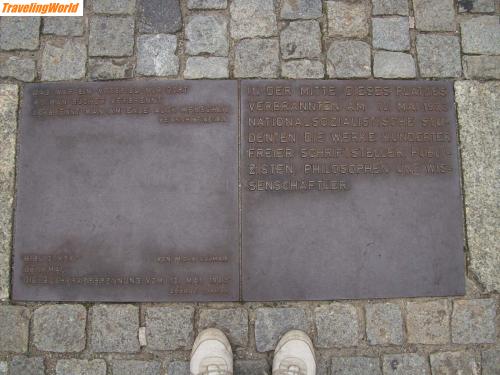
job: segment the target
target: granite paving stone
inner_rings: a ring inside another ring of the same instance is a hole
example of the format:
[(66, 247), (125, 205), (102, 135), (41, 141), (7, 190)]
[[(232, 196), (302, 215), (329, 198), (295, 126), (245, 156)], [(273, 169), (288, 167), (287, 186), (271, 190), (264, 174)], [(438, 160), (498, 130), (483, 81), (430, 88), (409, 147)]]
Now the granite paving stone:
[(93, 3), (93, 9), (95, 13), (118, 14), (133, 14), (135, 11), (136, 0), (93, 0), (92, 5)]
[(194, 329), (193, 325), (194, 315), (194, 308), (189, 306), (173, 306), (169, 307), (151, 307), (146, 309), (145, 317), (146, 327), (147, 348), (155, 350), (175, 350), (177, 349), (190, 350), (194, 340)]
[(30, 58), (25, 58), (14, 56), (9, 56), (8, 58), (0, 60), (0, 77), (9, 77), (17, 79), (26, 82), (30, 82), (34, 80), (36, 72), (35, 69), (35, 61)]
[(460, 352), (444, 352), (432, 353), (430, 356), (430, 360), (432, 372), (432, 375), (447, 375), (451, 374), (470, 375), (476, 375), (480, 374), (480, 364), (479, 360), (472, 352), (466, 351)]
[(56, 367), (56, 375), (106, 375), (107, 368), (105, 360), (101, 359), (90, 360), (70, 359), (62, 359), (57, 362)]
[(366, 305), (366, 328), (368, 343), (371, 345), (403, 345), (403, 321), (400, 307), (396, 304), (390, 303), (379, 303), (377, 304), (370, 304)]
[(6, 17), (0, 17), (0, 49), (5, 50), (35, 50), (39, 48), (39, 43), (40, 17)]
[(459, 8), (459, 12), (482, 13), (495, 12), (495, 0), (466, 0), (464, 1), (459, 1), (458, 4)]
[(40, 357), (15, 356), (11, 361), (9, 375), (44, 375), (45, 371), (44, 358)]
[(240, 41), (235, 47), (234, 76), (240, 78), (251, 78), (255, 77), (266, 78), (274, 78), (278, 77), (279, 65), (279, 56), (278, 39), (246, 39)]
[(80, 305), (68, 305), (63, 304), (59, 305), (48, 305), (42, 306), (35, 310), (33, 317), (33, 342), (36, 348), (43, 351), (58, 352), (80, 352), (85, 348), (86, 338), (85, 332), (86, 322), (86, 310), (84, 306)]
[(271, 375), (271, 367), (268, 362), (264, 359), (260, 359), (258, 360), (236, 360), (234, 363), (234, 373), (240, 375)]
[(401, 15), (405, 16), (409, 14), (408, 0), (372, 0), (372, 11), (373, 15)]
[(107, 80), (122, 79), (131, 78), (133, 73), (133, 64), (130, 60), (117, 58), (115, 59), (111, 58), (109, 59), (91, 58), (89, 60), (88, 67), (89, 75), (92, 80)]
[(415, 15), (416, 29), (423, 31), (455, 31), (456, 27), (455, 18), (455, 10), (453, 0), (413, 0), (414, 13)]
[(161, 363), (156, 361), (127, 360), (114, 360), (111, 362), (112, 374), (115, 375), (160, 375)]
[(283, 19), (311, 19), (318, 18), (322, 16), (322, 0), (284, 0), (281, 5), (281, 9), (280, 16)]
[(333, 41), (327, 51), (327, 72), (330, 78), (366, 78), (371, 76), (371, 49), (369, 44), (361, 41)]
[(103, 305), (99, 304), (92, 307), (90, 311), (90, 348), (95, 352), (110, 352), (131, 353), (139, 351), (140, 348), (138, 340), (139, 318), (139, 310), (136, 306), (123, 304)]
[[(0, 300), (4, 300), (9, 298), (10, 288), (10, 271), (11, 267), (10, 263), (12, 238), (12, 228), (14, 193), (15, 167), (18, 97), (18, 86), (13, 84), (0, 84), (0, 187)], [(4, 315), (5, 319), (0, 319), (0, 326), (5, 323), (6, 327), (0, 330), (0, 332), (10, 332), (12, 326), (7, 319), (10, 314), (13, 314), (13, 322), (20, 322), (21, 310), (11, 309), (7, 306), (0, 306), (0, 315)], [(15, 348), (19, 348), (19, 338), (3, 339), (6, 340), (14, 340), (10, 343)], [(0, 335), (0, 347), (6, 347), (1, 344), (3, 335)], [(24, 331), (20, 330), (20, 337), (24, 337)]]
[(145, 34), (174, 33), (181, 30), (183, 23), (181, 10), (179, 0), (137, 0), (137, 13), (138, 31)]
[(165, 367), (167, 367), (167, 371), (166, 375), (190, 375), (190, 363), (185, 361), (172, 361)]
[(380, 361), (378, 358), (364, 357), (333, 357), (331, 361), (331, 375), (382, 375), (380, 368)]
[(383, 362), (383, 375), (430, 375), (430, 371), (428, 363), (425, 357), (421, 355), (417, 354), (410, 353), (408, 354), (396, 354), (384, 355), (382, 360)]
[(496, 326), (495, 322), (496, 316), (496, 305), (494, 299), (473, 299), (469, 300), (456, 300), (453, 304), (453, 310), (451, 323), (452, 337), (452, 342), (456, 344), (467, 344), (494, 343), (496, 339)]
[(206, 78), (210, 79), (225, 78), (229, 78), (229, 59), (226, 57), (212, 57), (195, 56), (187, 58), (186, 65), (183, 76), (187, 79), (197, 79)]
[(133, 54), (134, 40), (134, 17), (117, 17), (95, 16), (90, 19), (89, 45), (88, 47), (90, 56), (108, 56), (113, 57), (130, 56)]
[(387, 17), (385, 18), (373, 18), (372, 23), (373, 30), (372, 31), (372, 43), (374, 48), (396, 51), (405, 51), (410, 49), (410, 42), (409, 23), (407, 17)]
[(483, 55), (479, 56), (463, 56), (463, 68), (465, 77), (469, 79), (500, 79), (500, 56), (492, 56)]
[(486, 15), (466, 20), (461, 23), (461, 27), (462, 45), (463, 53), (496, 55), (500, 54), (500, 24), (498, 16), (490, 16)]
[(291, 307), (287, 308), (260, 308), (256, 310), (255, 333), (255, 337), (256, 347), (258, 352), (265, 352), (273, 350), (281, 337), (287, 332), (292, 329), (296, 329), (301, 330), (307, 333), (310, 326), (304, 309), (296, 307)]
[[(30, 314), (29, 309), (19, 306), (0, 305), (0, 351), (6, 352), (25, 353), (28, 349), (28, 344), (29, 326)], [(0, 101), (2, 97), (2, 91), (0, 85)]]
[(187, 5), (188, 9), (226, 9), (227, 7), (227, 0), (187, 0)]
[(415, 62), (412, 55), (407, 53), (382, 51), (374, 51), (373, 73), (376, 78), (389, 78), (393, 79), (400, 78), (416, 78), (416, 71)]
[(179, 66), (179, 59), (175, 54), (177, 47), (177, 39), (176, 35), (158, 34), (153, 35), (140, 35), (137, 39), (137, 65), (136, 70), (137, 74), (145, 76), (175, 76), (178, 74)]
[(500, 349), (496, 348), (491, 349), (483, 350), (481, 354), (482, 375), (496, 375), (500, 374)]
[(79, 36), (83, 35), (84, 31), (84, 17), (43, 17), (43, 27), (42, 32), (45, 34), (51, 34), (61, 36)]
[(462, 156), (462, 166), (464, 177), (465, 204), (468, 245), (470, 257), (469, 272), (473, 272), (487, 291), (500, 291), (500, 250), (497, 230), (500, 226), (500, 220), (497, 215), (499, 182), (498, 177), (498, 167), (500, 163), (500, 155), (497, 148), (497, 141), (500, 137), (500, 129), (497, 125), (500, 121), (500, 114), (498, 110), (500, 106), (500, 82), (494, 82), (481, 83), (474, 81), (460, 81), (455, 83), (455, 95), (457, 104)]
[(369, 32), (370, 7), (368, 1), (347, 2), (336, 0), (334, 1), (327, 1), (328, 35), (334, 37), (340, 37), (363, 38), (367, 36)]
[(333, 304), (323, 306), (316, 308), (314, 312), (316, 329), (317, 330), (316, 343), (317, 347), (321, 348), (342, 347), (353, 347), (359, 344), (362, 336), (359, 320), (360, 318), (359, 313), (356, 307), (350, 304), (340, 303), (331, 303)]
[(230, 5), (230, 14), (231, 18), (230, 25), (230, 31), (232, 38), (237, 39), (261, 37), (267, 37), (277, 35), (277, 24), (273, 0), (233, 0)]
[(417, 44), (416, 42), (418, 64), (420, 71), (422, 77), (439, 77), (443, 78), (452, 77), (460, 77), (461, 73), (460, 44), (458, 36), (435, 34), (421, 34), (417, 36)]
[(408, 339), (409, 343), (422, 344), (447, 344), (450, 340), (450, 304), (445, 299), (425, 302), (407, 302), (406, 308), (407, 312), (406, 323), (407, 327)]
[(280, 44), (281, 54), (284, 59), (301, 58), (312, 58), (319, 57), (321, 53), (321, 34), (319, 22), (314, 20), (308, 20), (304, 21), (298, 21), (290, 22), (288, 26), (281, 31), (280, 40)]
[(227, 22), (225, 17), (221, 15), (195, 15), (188, 19), (185, 31), (186, 43), (186, 53), (190, 55), (198, 55), (204, 53), (206, 53), (217, 56), (228, 56), (229, 45), (227, 33)]
[(223, 331), (227, 336), (232, 346), (247, 346), (248, 342), (248, 314), (247, 310), (240, 308), (235, 308), (233, 309), (204, 309), (200, 311), (198, 323), (198, 331), (207, 328), (217, 328)]
[(325, 74), (324, 65), (321, 61), (313, 60), (302, 59), (300, 60), (294, 60), (286, 61), (282, 62), (281, 69), (281, 74), (284, 78), (299, 79), (316, 79), (323, 78)]
[(47, 81), (55, 81), (80, 79), (85, 77), (86, 70), (87, 48), (83, 40), (66, 40), (64, 41), (53, 41), (45, 43), (42, 54), (41, 61), (41, 67), (40, 71), (42, 80)]

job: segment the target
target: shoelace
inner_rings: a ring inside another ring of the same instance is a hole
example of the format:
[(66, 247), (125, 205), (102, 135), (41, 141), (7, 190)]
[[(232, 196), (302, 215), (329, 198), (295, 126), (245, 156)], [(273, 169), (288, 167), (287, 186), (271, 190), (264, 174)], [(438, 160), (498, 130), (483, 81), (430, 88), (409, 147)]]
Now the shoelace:
[(206, 371), (198, 375), (233, 375), (232, 373), (224, 369), (221, 369), (219, 366), (215, 365), (216, 366), (211, 365), (209, 369)]
[(273, 373), (273, 375), (305, 375), (300, 369), (299, 367), (295, 366), (289, 366), (288, 369), (280, 369)]

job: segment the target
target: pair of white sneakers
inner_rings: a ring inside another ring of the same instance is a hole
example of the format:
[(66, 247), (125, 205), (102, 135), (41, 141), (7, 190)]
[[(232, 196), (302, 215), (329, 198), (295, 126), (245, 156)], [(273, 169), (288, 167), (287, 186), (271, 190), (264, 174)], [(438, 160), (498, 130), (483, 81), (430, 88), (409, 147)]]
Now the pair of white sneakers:
[[(214, 328), (210, 328), (201, 332), (196, 339), (192, 351), (190, 363), (190, 371), (192, 375), (233, 375), (233, 357), (231, 347), (227, 338), (222, 331)], [(278, 343), (275, 351), (272, 374), (275, 375), (316, 375), (316, 363), (313, 345), (309, 337), (304, 332), (297, 330), (291, 330), (284, 335)]]

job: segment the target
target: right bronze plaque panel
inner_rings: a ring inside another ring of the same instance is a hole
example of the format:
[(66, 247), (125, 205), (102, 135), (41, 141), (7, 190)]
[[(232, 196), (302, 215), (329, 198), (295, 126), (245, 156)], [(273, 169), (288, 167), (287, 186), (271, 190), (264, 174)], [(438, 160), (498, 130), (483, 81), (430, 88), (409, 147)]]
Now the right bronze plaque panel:
[(241, 114), (242, 284), (242, 300), (293, 300), (455, 295), (464, 293), (463, 223), (453, 87), (451, 82), (443, 81), (267, 81), (241, 81)]

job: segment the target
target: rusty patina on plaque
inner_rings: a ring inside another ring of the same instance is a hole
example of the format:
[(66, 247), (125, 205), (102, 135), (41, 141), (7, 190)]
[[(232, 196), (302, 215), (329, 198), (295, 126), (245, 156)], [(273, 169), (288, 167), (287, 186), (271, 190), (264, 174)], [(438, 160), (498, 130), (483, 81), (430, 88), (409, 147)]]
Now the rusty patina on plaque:
[(17, 205), (15, 215), (13, 298), (17, 300), (167, 301), (239, 300), (238, 203), (238, 86), (236, 81), (143, 81), (139, 82), (109, 83), (34, 84), (24, 87), (19, 133), (19, 152), (17, 171)]
[(451, 82), (358, 80), (352, 81), (301, 81), (244, 81), (241, 85), (241, 159), (240, 170), (242, 185), (242, 296), (244, 300), (295, 300), (455, 295), (464, 293), (463, 227), (453, 87)]

